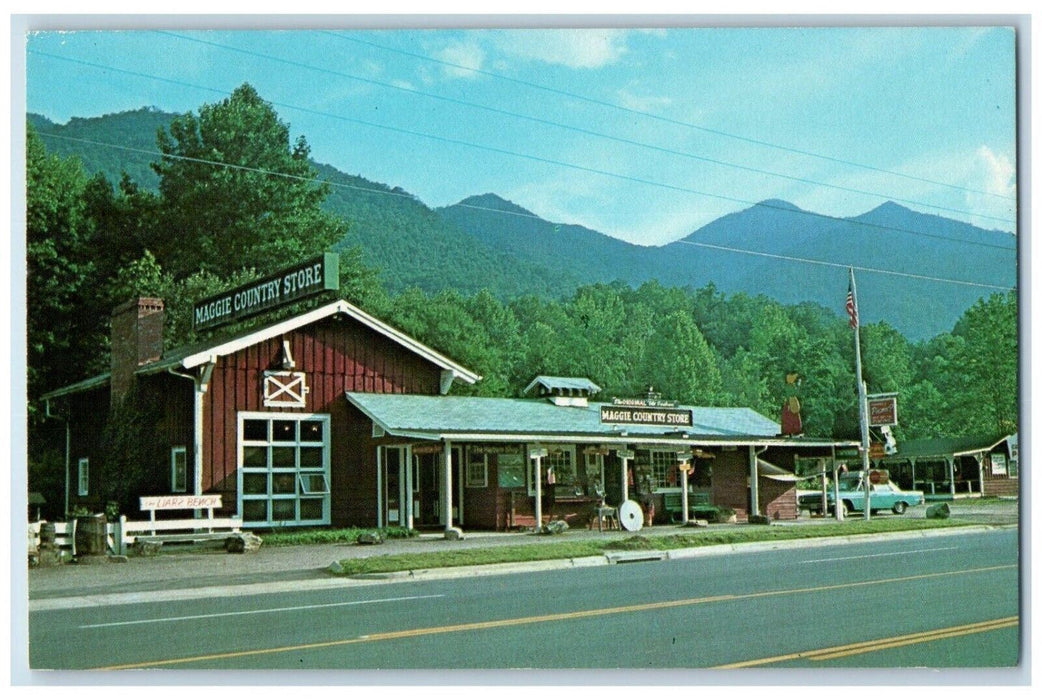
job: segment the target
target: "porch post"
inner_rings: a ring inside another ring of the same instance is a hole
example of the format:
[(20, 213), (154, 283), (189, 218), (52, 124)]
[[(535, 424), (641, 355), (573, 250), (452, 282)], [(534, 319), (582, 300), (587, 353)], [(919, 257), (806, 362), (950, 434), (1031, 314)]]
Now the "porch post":
[(413, 458), (411, 446), (407, 446), (404, 451), (405, 491), (406, 496), (404, 506), (404, 510), (406, 518), (406, 525), (409, 530), (413, 529), (414, 521), (413, 471)]
[(954, 457), (946, 457), (946, 461), (948, 466), (948, 471), (949, 489), (953, 502), (955, 497), (955, 488), (954, 465)]
[(446, 531), (452, 529), (452, 449), (451, 442), (447, 440), (444, 443), (444, 463), (442, 479), (443, 484), (442, 515)]
[(535, 463), (535, 472), (534, 476), (535, 486), (535, 501), (534, 505), (536, 528), (537, 532), (542, 528), (542, 490), (541, 486), (542, 472), (541, 464), (542, 456), (533, 456)]
[(621, 467), (621, 503), (625, 503), (629, 499), (628, 478), (628, 466), (629, 460), (635, 456), (634, 452), (628, 449), (620, 449), (615, 452), (620, 459)]
[(758, 479), (757, 457), (754, 445), (749, 445), (748, 449), (749, 459), (750, 489), (750, 498), (751, 502), (749, 515), (760, 515), (759, 508)]
[(688, 472), (687, 469), (680, 468), (686, 461), (693, 469), (694, 457), (693, 452), (679, 451), (677, 453), (678, 468), (681, 470), (682, 506), (682, 522), (686, 524), (689, 520)]

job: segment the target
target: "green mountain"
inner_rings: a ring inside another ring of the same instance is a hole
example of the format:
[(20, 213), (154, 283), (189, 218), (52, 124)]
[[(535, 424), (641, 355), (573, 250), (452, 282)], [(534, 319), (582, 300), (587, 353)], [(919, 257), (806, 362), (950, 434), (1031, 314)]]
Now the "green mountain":
[[(432, 209), (404, 190), (316, 163), (320, 178), (332, 185), (325, 207), (349, 222), (349, 234), (340, 245), (362, 247), (365, 263), (378, 268), (390, 293), (415, 285), (428, 292), (454, 288), (466, 294), (485, 288), (504, 300), (524, 294), (559, 297), (584, 284), (620, 280), (633, 285), (655, 279), (666, 285), (701, 287), (711, 282), (723, 293), (764, 294), (789, 305), (811, 300), (842, 315), (848, 265), (858, 265), (859, 300), (863, 322), (884, 320), (914, 341), (951, 329), (961, 314), (978, 299), (996, 291), (984, 285), (1016, 286), (1018, 241), (1012, 233), (988, 230), (888, 203), (857, 217), (838, 219), (804, 211), (789, 203), (773, 200), (722, 217), (678, 241), (658, 248), (633, 245), (580, 226), (550, 222), (492, 193), (469, 197), (450, 207)], [(155, 134), (176, 115), (145, 108), (134, 111), (91, 118), (75, 118), (61, 126), (35, 114), (27, 117), (52, 153), (80, 156), (88, 172), (102, 172), (115, 184), (124, 172), (144, 188), (157, 188), (158, 180), (148, 164), (158, 157)], [(964, 280), (966, 285), (945, 284), (929, 278)], [(900, 276), (872, 273), (872, 269), (898, 271)], [(809, 265), (796, 259), (820, 261)]]

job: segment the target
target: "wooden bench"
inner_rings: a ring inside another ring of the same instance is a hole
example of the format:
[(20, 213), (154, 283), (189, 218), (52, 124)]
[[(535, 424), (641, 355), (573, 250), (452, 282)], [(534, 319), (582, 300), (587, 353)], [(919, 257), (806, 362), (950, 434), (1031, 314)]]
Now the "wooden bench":
[[(716, 507), (711, 504), (711, 497), (709, 493), (704, 491), (689, 492), (688, 503), (688, 519), (697, 518), (700, 514), (704, 517), (712, 515), (716, 512)], [(684, 522), (683, 513), (683, 494), (679, 492), (665, 492), (663, 496), (663, 506), (673, 522)]]
[[(209, 541), (225, 541), (242, 537), (242, 519), (237, 517), (214, 518), (214, 510), (222, 507), (222, 495), (205, 495), (199, 496), (174, 495), (140, 497), (140, 509), (149, 514), (149, 521), (129, 521), (122, 515), (118, 524), (118, 533), (119, 553), (124, 554), (129, 546), (140, 545), (152, 545), (158, 547), (168, 543), (197, 543)], [(156, 511), (206, 511), (207, 516), (175, 519), (156, 519)]]

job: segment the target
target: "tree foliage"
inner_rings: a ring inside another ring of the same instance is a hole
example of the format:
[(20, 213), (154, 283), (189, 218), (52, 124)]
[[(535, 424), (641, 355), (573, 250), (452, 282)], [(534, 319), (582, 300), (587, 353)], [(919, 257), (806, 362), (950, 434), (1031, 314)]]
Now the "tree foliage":
[[(642, 395), (652, 386), (666, 398), (689, 404), (747, 406), (777, 420), (783, 401), (795, 392), (802, 404), (805, 433), (821, 436), (857, 437), (857, 414), (853, 335), (843, 319), (815, 303), (786, 306), (761, 296), (725, 295), (711, 284), (699, 289), (668, 287), (651, 280), (636, 289), (622, 283), (585, 285), (565, 297), (523, 295), (504, 300), (503, 287), (432, 292), (416, 287), (387, 291), (358, 248), (342, 248), (349, 225), (321, 208), (330, 188), (316, 182), (305, 139), (291, 141), (289, 128), (248, 84), (224, 100), (179, 117), (159, 132), (158, 192), (143, 190), (126, 174), (115, 187), (101, 175), (90, 179), (78, 161), (51, 155), (30, 128), (27, 143), (28, 376), (30, 404), (42, 393), (101, 371), (107, 366), (108, 319), (111, 308), (135, 295), (159, 296), (167, 302), (167, 346), (193, 341), (191, 302), (340, 245), (341, 295), (484, 376), (482, 382), (461, 391), (492, 396), (518, 396), (536, 374), (586, 376), (604, 388), (601, 398)], [(1018, 423), (1018, 311), (1014, 292), (978, 300), (950, 332), (913, 344), (885, 322), (861, 326), (865, 378), (870, 392), (899, 392), (899, 439), (1015, 431)], [(483, 281), (507, 260), (459, 260)], [(127, 425), (107, 437), (116, 452), (138, 439)], [(385, 242), (415, 250), (418, 238), (403, 237)], [(394, 215), (389, 218), (404, 227), (416, 219)], [(797, 384), (785, 382), (791, 373), (800, 376)], [(39, 462), (54, 457), (38, 452)]]
[(223, 277), (248, 266), (266, 274), (332, 246), (346, 235), (344, 222), (322, 211), (321, 204), (329, 191), (329, 185), (315, 183), (316, 172), (309, 162), (310, 147), (302, 136), (290, 143), (289, 127), (249, 84), (242, 85), (222, 102), (204, 105), (197, 114), (184, 114), (158, 133), (158, 146), (165, 156), (154, 167), (159, 176), (161, 234), (150, 247), (177, 278), (203, 269)]

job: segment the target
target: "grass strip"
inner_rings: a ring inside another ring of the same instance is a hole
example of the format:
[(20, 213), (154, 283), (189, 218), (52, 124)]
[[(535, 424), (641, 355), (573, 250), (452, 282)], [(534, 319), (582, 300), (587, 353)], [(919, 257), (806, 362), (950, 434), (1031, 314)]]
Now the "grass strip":
[(532, 543), (417, 553), (385, 555), (341, 560), (342, 576), (450, 567), (484, 565), (578, 558), (601, 555), (611, 551), (667, 550), (727, 544), (778, 541), (905, 531), (913, 531), (977, 525), (973, 522), (945, 520), (881, 520), (793, 526), (745, 526), (695, 530), (684, 528), (673, 534), (647, 536), (637, 535), (626, 538), (568, 540), (567, 535), (532, 539)]

